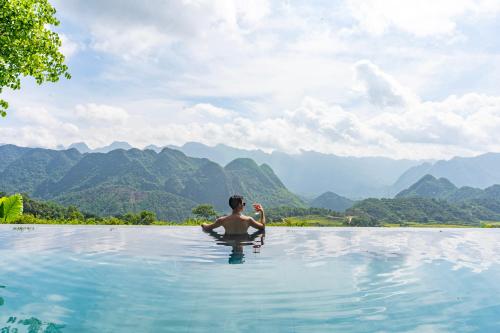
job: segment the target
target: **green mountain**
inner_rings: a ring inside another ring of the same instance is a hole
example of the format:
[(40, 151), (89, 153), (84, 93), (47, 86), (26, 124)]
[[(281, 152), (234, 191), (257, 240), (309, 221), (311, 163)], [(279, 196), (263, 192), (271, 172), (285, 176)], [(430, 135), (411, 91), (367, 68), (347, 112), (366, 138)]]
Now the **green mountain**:
[(427, 198), (446, 199), (456, 191), (457, 187), (446, 178), (440, 178), (438, 179), (431, 175), (426, 175), (419, 180), (408, 188), (400, 192), (396, 196), (396, 198), (421, 197)]
[(338, 195), (338, 194), (331, 192), (326, 192), (311, 201), (310, 205), (313, 207), (324, 208), (340, 212), (342, 212), (351, 207), (352, 207), (355, 201), (349, 199)]
[(7, 192), (25, 192), (36, 198), (51, 200), (67, 205), (74, 205), (87, 212), (102, 215), (122, 214), (131, 211), (150, 210), (155, 212), (159, 218), (179, 220), (190, 215), (191, 208), (200, 203), (208, 203), (213, 205), (220, 211), (226, 211), (228, 207), (227, 200), (230, 195), (237, 193), (246, 197), (248, 202), (258, 201), (267, 206), (277, 206), (284, 205), (303, 208), (303, 202), (296, 196), (288, 191), (269, 166), (265, 165), (259, 166), (251, 159), (237, 159), (228, 164), (225, 168), (207, 159), (188, 157), (179, 151), (166, 148), (158, 153), (151, 150), (132, 149), (128, 150), (117, 149), (107, 153), (93, 153), (81, 154), (74, 149), (63, 151), (44, 149), (29, 149), (16, 147), (26, 151), (16, 158), (11, 157), (12, 161), (0, 175), (0, 189)]
[(425, 175), (414, 184), (397, 194), (394, 199), (367, 199), (356, 203), (347, 213), (356, 216), (360, 216), (369, 221), (381, 221), (397, 223), (404, 222), (416, 222), (461, 223), (478, 225), (481, 220), (500, 220), (500, 185), (493, 185), (483, 190), (465, 186), (458, 188), (446, 178), (437, 178), (431, 175)]
[(466, 186), (458, 188), (446, 178), (440, 178), (438, 179), (431, 175), (426, 175), (412, 185), (407, 189), (402, 191), (396, 195), (396, 198), (423, 197), (428, 198), (443, 199), (453, 203), (459, 203), (483, 200), (496, 200), (500, 201), (500, 185), (493, 185), (483, 190), (483, 189)]
[(10, 161), (3, 169), (0, 173), (0, 190), (7, 192), (20, 192), (31, 193), (35, 192), (37, 188), (46, 182), (58, 180), (80, 160), (83, 156), (75, 149), (61, 151), (38, 148), (23, 148), (10, 145), (0, 147), (0, 155), (4, 161)]
[(22, 155), (28, 150), (31, 148), (18, 147), (14, 145), (6, 144), (8, 145), (1, 145), (0, 148), (0, 173), (11, 163), (17, 159)]

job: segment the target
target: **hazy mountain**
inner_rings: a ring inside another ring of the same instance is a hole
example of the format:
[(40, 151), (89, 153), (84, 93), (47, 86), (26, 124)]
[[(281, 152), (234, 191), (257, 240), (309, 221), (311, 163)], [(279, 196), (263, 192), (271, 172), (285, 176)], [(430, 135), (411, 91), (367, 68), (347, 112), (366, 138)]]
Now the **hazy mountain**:
[(196, 142), (189, 142), (181, 146), (175, 146), (171, 145), (168, 147), (179, 150), (190, 156), (203, 158), (207, 158), (222, 165), (225, 165), (237, 158), (250, 158), (254, 160), (258, 163), (267, 163), (270, 155), (260, 150), (248, 150), (240, 149), (221, 144), (212, 147)]
[(85, 153), (91, 152), (91, 150), (87, 145), (86, 143), (82, 142), (77, 142), (79, 143), (74, 143), (68, 146), (68, 149), (73, 149), (71, 148), (77, 149), (80, 153), (84, 154)]
[(101, 147), (94, 149), (89, 148), (86, 143), (82, 142), (74, 143), (68, 146), (68, 149), (74, 148), (78, 150), (82, 154), (90, 152), (107, 153), (113, 150), (119, 149), (123, 149), (126, 150), (134, 148), (134, 147), (129, 144), (130, 143), (119, 141), (114, 141), (109, 145)]
[(231, 162), (224, 168), (218, 164), (207, 159), (189, 157), (179, 151), (166, 148), (159, 153), (149, 150), (132, 149), (128, 150), (119, 149), (106, 153), (89, 153), (82, 155), (75, 149), (60, 151), (45, 149), (19, 148), (14, 146), (3, 150), (12, 152), (8, 155), (20, 154), (15, 148), (25, 152), (17, 158), (11, 157), (12, 161), (0, 175), (0, 190), (8, 192), (22, 191), (39, 198), (53, 200), (67, 205), (73, 204), (90, 213), (110, 215), (145, 209), (155, 211), (160, 218), (180, 219), (189, 215), (192, 207), (200, 203), (211, 203), (220, 211), (227, 211), (227, 200), (230, 195), (236, 193), (244, 195), (249, 202), (256, 201), (268, 206), (286, 205), (299, 207), (305, 205), (299, 198), (287, 190), (268, 165), (259, 166), (251, 159), (238, 159)]
[(152, 150), (158, 153), (164, 148), (166, 147), (162, 147), (155, 145), (152, 144), (147, 146), (143, 149), (148, 150)]
[(119, 149), (121, 149), (126, 150), (134, 148), (131, 145), (126, 142), (114, 141), (109, 145), (92, 150), (92, 152), (107, 153), (114, 150)]
[(344, 197), (340, 196), (335, 193), (331, 192), (325, 192), (310, 202), (311, 207), (314, 207), (330, 209), (335, 211), (342, 212), (349, 208), (353, 206), (354, 201)]
[(411, 168), (400, 177), (394, 185), (394, 190), (397, 192), (409, 186), (426, 174), (432, 175), (436, 177), (445, 177), (457, 186), (467, 186), (483, 188), (496, 184), (500, 184), (500, 153), (489, 153), (473, 157), (458, 157), (448, 160), (437, 161), (433, 164), (424, 164)]
[(197, 143), (187, 143), (180, 147), (175, 147), (189, 156), (208, 158), (222, 165), (237, 157), (245, 157), (253, 159), (258, 163), (265, 163), (269, 165), (288, 188), (296, 193), (314, 195), (328, 191), (332, 191), (346, 197), (357, 198), (372, 196), (385, 196), (394, 194), (391, 190), (391, 186), (398, 178), (404, 172), (409, 168), (417, 165), (421, 162), (408, 160), (400, 160), (378, 157), (345, 157), (308, 151), (300, 154), (288, 154), (280, 152), (266, 153), (260, 150), (246, 150), (220, 145), (212, 147)]

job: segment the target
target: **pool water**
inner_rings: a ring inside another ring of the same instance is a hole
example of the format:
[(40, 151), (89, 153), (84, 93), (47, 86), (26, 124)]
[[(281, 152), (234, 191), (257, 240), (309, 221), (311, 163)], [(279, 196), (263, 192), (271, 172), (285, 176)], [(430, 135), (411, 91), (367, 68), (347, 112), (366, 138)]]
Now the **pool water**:
[(240, 239), (228, 239), (216, 234), (206, 234), (196, 227), (109, 227), (23, 226), (1, 225), (0, 230), (0, 329), (2, 333), (25, 332), (327, 332), (500, 332), (500, 230), (480, 229), (287, 228), (268, 228), (266, 235), (256, 234)]

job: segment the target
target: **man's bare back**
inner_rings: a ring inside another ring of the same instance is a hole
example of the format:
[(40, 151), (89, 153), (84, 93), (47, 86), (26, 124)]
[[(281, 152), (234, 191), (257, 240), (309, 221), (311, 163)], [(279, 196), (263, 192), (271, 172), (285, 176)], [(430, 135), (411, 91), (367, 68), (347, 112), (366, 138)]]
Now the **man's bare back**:
[(265, 227), (265, 217), (263, 207), (259, 204), (254, 204), (254, 209), (260, 213), (260, 219), (257, 221), (251, 217), (243, 215), (242, 212), (244, 210), (245, 204), (243, 197), (237, 196), (230, 197), (229, 203), (233, 211), (231, 215), (220, 217), (214, 223), (208, 224), (202, 224), (202, 228), (206, 231), (210, 231), (221, 226), (225, 228), (225, 234), (229, 235), (246, 234), (249, 227), (251, 226), (262, 231)]

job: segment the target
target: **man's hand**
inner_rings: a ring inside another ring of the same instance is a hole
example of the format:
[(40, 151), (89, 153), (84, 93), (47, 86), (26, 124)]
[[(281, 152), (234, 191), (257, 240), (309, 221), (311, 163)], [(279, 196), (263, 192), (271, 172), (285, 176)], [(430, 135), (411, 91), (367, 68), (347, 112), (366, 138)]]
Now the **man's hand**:
[(254, 208), (256, 212), (263, 213), (264, 211), (263, 206), (261, 204), (255, 203), (257, 204), (253, 204), (253, 208)]
[(256, 212), (260, 213), (260, 217), (258, 222), (256, 221), (252, 218), (250, 218), (250, 225), (255, 228), (260, 230), (264, 230), (266, 222), (265, 213), (264, 215), (264, 210), (261, 204), (256, 203), (252, 205), (254, 206), (253, 207)]

